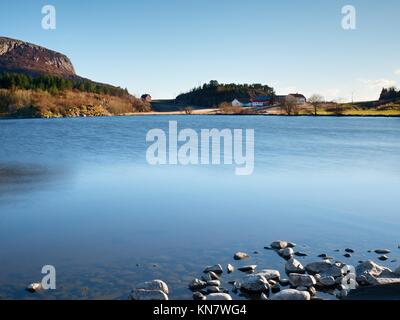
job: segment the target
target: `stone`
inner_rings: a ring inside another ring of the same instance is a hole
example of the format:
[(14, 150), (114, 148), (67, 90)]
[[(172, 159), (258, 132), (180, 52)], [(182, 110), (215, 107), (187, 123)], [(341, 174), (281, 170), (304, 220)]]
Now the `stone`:
[(316, 284), (316, 280), (315, 279), (312, 275), (309, 275), (292, 273), (290, 274), (289, 275), (289, 279), (290, 283), (293, 287), (297, 287), (301, 286), (308, 287), (314, 286)]
[(291, 248), (284, 248), (286, 249), (281, 249), (283, 250), (279, 253), (285, 258), (291, 258), (293, 256), (294, 252), (295, 251)]
[(215, 286), (210, 286), (208, 287), (207, 288), (207, 293), (219, 293), (220, 291), (219, 287)]
[(292, 248), (296, 247), (296, 243), (291, 242), (287, 242), (287, 247)]
[(342, 276), (343, 271), (342, 270), (344, 265), (343, 265), (339, 263), (334, 263), (329, 269), (325, 271), (320, 274), (321, 277), (334, 277), (334, 278)]
[(322, 273), (328, 270), (332, 267), (333, 263), (327, 260), (323, 260), (325, 261), (320, 261), (307, 264), (305, 268), (306, 269), (308, 273), (313, 274)]
[(200, 292), (194, 292), (193, 295), (193, 299), (195, 300), (199, 300), (199, 301), (207, 299), (205, 298), (207, 297)]
[(294, 253), (294, 255), (300, 257), (304, 257), (308, 256), (306, 253), (297, 251), (297, 252)]
[(311, 296), (309, 292), (305, 291), (301, 291), (294, 289), (286, 289), (279, 292), (272, 296), (270, 300), (310, 300)]
[(313, 287), (309, 287), (308, 289), (308, 293), (309, 292), (311, 296), (315, 296), (317, 292), (318, 291), (314, 288), (316, 287), (311, 286)]
[(279, 279), (281, 280), (279, 282), (281, 286), (288, 286), (290, 283), (289, 279), (285, 279), (287, 278), (283, 279)]
[(356, 281), (360, 283), (366, 283), (368, 284), (371, 279), (379, 277), (383, 271), (388, 270), (386, 271), (391, 271), (391, 270), (377, 264), (374, 261), (371, 260), (364, 262), (356, 267)]
[(197, 291), (198, 290), (203, 289), (207, 286), (207, 282), (197, 279), (193, 279), (189, 284), (189, 289), (193, 291)]
[(257, 265), (246, 265), (248, 266), (239, 267), (238, 270), (242, 272), (254, 272), (255, 268), (256, 270)]
[(327, 256), (327, 254), (323, 253), (325, 254), (321, 254), (317, 256), (321, 258), (326, 258)]
[(232, 300), (232, 298), (229, 294), (225, 293), (213, 293), (206, 296), (206, 300), (215, 301)]
[(344, 250), (346, 251), (344, 252), (350, 253), (354, 253), (354, 250), (349, 248), (348, 248)]
[(388, 249), (378, 249), (374, 251), (375, 253), (380, 254), (388, 254), (392, 252)]
[(258, 272), (255, 274), (263, 276), (268, 280), (279, 280), (280, 278), (280, 272), (278, 270), (268, 269), (264, 269)]
[(234, 266), (230, 264), (228, 264), (227, 267), (227, 273), (233, 273), (234, 271)]
[(334, 277), (330, 276), (325, 276), (327, 277), (322, 277), (319, 279), (319, 283), (323, 285), (324, 286), (330, 287), (335, 285), (336, 283), (336, 281)]
[(287, 274), (294, 273), (304, 273), (305, 271), (305, 270), (302, 264), (297, 260), (293, 258), (292, 258), (288, 260), (285, 265), (285, 270)]
[(210, 266), (206, 267), (204, 271), (204, 273), (215, 272), (213, 273), (219, 274), (223, 273), (223, 269), (221, 265), (220, 264), (216, 264), (218, 265)]
[(160, 290), (154, 290), (138, 289), (134, 289), (131, 294), (130, 298), (133, 300), (169, 300), (167, 294)]
[(138, 284), (135, 288), (136, 289), (142, 289), (146, 290), (155, 291), (159, 290), (163, 292), (167, 295), (169, 294), (169, 290), (167, 285), (164, 281), (160, 280), (151, 280), (153, 281), (149, 281)]
[(266, 278), (260, 275), (255, 274), (251, 274), (244, 277), (241, 282), (241, 285), (240, 289), (244, 291), (251, 292), (264, 292), (269, 290), (269, 284)]
[(33, 283), (31, 284), (25, 289), (29, 292), (33, 293), (38, 292), (42, 290), (43, 290), (42, 284), (40, 283)]
[(247, 253), (241, 252), (237, 252), (236, 254), (235, 252), (234, 259), (237, 260), (241, 260), (246, 259), (250, 257)]
[(353, 256), (349, 253), (345, 253), (347, 254), (342, 255), (347, 258), (351, 258)]
[(219, 280), (212, 280), (207, 282), (207, 286), (213, 286), (220, 287), (221, 283)]
[(269, 300), (268, 296), (264, 293), (262, 293), (260, 297), (260, 300)]
[(270, 247), (277, 250), (284, 249), (287, 247), (288, 247), (288, 242), (280, 240), (272, 242), (270, 246), (272, 246)]
[(385, 261), (389, 259), (386, 255), (383, 255), (378, 258), (378, 259), (382, 261)]
[(346, 290), (340, 290), (336, 295), (337, 298), (339, 299), (343, 299), (347, 297), (348, 295), (348, 291)]

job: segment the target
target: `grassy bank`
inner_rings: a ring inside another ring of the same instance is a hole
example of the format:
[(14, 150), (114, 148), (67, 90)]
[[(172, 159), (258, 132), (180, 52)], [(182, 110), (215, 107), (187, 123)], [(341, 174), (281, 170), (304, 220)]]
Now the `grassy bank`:
[(56, 93), (41, 90), (5, 89), (0, 89), (0, 116), (10, 118), (46, 118), (103, 116), (120, 115), (135, 112), (144, 112), (152, 110), (150, 105), (143, 102), (141, 100), (129, 95), (121, 96), (114, 96), (87, 92), (83, 92), (76, 90), (66, 90)]

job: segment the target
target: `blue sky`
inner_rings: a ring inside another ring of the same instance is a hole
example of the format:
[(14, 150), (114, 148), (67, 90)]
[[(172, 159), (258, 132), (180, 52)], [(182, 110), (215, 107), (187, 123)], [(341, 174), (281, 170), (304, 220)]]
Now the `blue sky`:
[[(400, 85), (400, 43), (398, 39), (400, 28), (400, 0), (331, 0), (327, 1), (309, 0), (158, 0), (134, 1), (122, 0), (107, 1), (91, 0), (72, 1), (62, 0), (14, 0), (2, 4), (0, 15), (0, 35), (19, 39), (41, 45), (66, 54), (70, 57), (78, 74), (96, 80), (128, 88), (130, 92), (136, 94), (148, 93), (157, 98), (170, 98), (201, 83), (214, 79), (221, 82), (252, 83), (261, 83), (273, 86), (279, 95), (297, 91), (309, 95), (319, 93), (330, 99), (351, 99), (352, 91), (356, 100), (376, 99), (382, 86)], [(49, 31), (41, 28), (41, 8), (48, 3), (57, 8), (57, 29)], [(341, 28), (342, 6), (352, 4), (357, 10), (357, 30), (345, 30)]]

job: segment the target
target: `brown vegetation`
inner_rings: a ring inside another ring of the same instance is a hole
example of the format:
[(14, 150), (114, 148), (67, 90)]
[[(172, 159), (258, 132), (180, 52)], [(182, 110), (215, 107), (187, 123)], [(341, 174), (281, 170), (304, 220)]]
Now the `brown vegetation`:
[(135, 112), (144, 112), (151, 111), (151, 105), (131, 96), (123, 97), (112, 96), (85, 92), (80, 92), (76, 90), (67, 90), (57, 94), (51, 94), (47, 91), (35, 90), (18, 90), (0, 89), (0, 114), (13, 117), (42, 117), (46, 118), (53, 117), (64, 117), (97, 116), (120, 115)]

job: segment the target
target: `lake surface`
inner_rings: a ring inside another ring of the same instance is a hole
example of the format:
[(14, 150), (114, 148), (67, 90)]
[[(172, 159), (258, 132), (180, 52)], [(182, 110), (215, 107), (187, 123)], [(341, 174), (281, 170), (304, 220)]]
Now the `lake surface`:
[[(260, 268), (276, 268), (283, 271), (284, 261), (276, 253), (262, 248), (274, 240), (283, 239), (296, 242), (300, 250), (310, 254), (301, 262), (318, 261), (317, 255), (325, 253), (350, 264), (367, 259), (377, 259), (377, 255), (367, 250), (384, 247), (391, 249), (390, 259), (382, 264), (395, 269), (400, 263), (400, 196), (400, 118), (341, 118), (229, 116), (148, 116), (138, 117), (32, 120), (0, 120), (0, 298), (8, 299), (127, 299), (132, 286), (141, 281), (161, 278), (169, 284), (172, 299), (192, 298), (186, 284), (200, 274), (206, 265), (232, 263), (236, 266), (255, 263)], [(255, 172), (249, 176), (235, 176), (233, 166), (149, 166), (146, 161), (146, 133), (153, 128), (167, 129), (169, 120), (178, 120), (178, 129), (191, 128), (198, 131), (208, 128), (255, 129)], [(45, 265), (55, 265), (57, 272), (57, 290), (33, 295), (23, 290), (29, 283), (42, 280), (41, 269)], [(244, 262), (232, 262), (235, 251), (248, 251), (252, 257)], [(356, 251), (351, 259), (343, 258), (343, 250), (349, 247)], [(235, 273), (224, 278), (224, 282), (242, 276)]]

